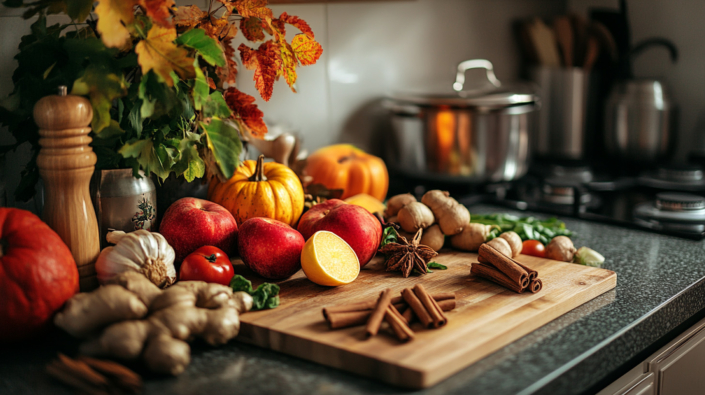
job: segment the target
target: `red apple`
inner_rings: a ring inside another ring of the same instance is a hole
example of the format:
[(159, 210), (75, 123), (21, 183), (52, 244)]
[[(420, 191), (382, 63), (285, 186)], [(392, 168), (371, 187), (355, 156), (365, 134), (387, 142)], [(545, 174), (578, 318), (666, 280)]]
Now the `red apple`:
[(300, 256), (305, 243), (303, 236), (295, 229), (287, 224), (273, 219), (261, 217), (256, 217), (247, 220), (241, 224), (239, 233), (238, 248), (240, 256), (247, 267), (259, 275), (268, 279), (276, 280), (288, 278), (301, 269), (301, 263)]
[(226, 209), (218, 204), (205, 200), (187, 197), (178, 200), (169, 207), (164, 214), (160, 226), (160, 232), (175, 251), (175, 264), (179, 264), (190, 254), (199, 248), (207, 245), (217, 247), (229, 255), (234, 255), (237, 247), (238, 227), (233, 215)]
[(381, 242), (382, 230), (380, 222), (368, 211), (360, 206), (349, 204), (337, 199), (331, 199), (323, 203), (315, 205), (300, 218), (298, 230), (307, 241), (315, 232), (323, 230), (329, 231), (337, 235), (347, 242), (356, 253), (361, 267), (368, 263), (375, 255)]

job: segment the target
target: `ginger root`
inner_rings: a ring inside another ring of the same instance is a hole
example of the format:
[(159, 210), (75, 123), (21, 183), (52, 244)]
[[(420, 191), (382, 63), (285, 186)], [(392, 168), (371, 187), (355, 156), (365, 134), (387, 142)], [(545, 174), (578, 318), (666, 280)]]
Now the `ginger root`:
[(470, 223), (463, 228), (462, 232), (450, 237), (451, 246), (457, 249), (468, 251), (477, 251), (482, 244), (485, 243), (494, 225), (487, 225), (476, 223)]
[[(104, 327), (101, 333), (80, 345), (80, 353), (95, 356), (110, 356), (128, 360), (142, 358), (149, 369), (155, 372), (176, 375), (184, 371), (190, 360), (190, 348), (187, 342), (199, 337), (212, 345), (223, 344), (237, 336), (240, 326), (239, 315), (251, 309), (253, 300), (249, 294), (242, 292), (233, 293), (229, 287), (197, 281), (184, 281), (154, 295), (142, 287), (144, 279), (131, 273), (124, 273), (111, 280), (114, 284), (106, 285), (93, 292), (76, 295), (67, 303), (67, 307), (57, 315), (56, 324), (74, 336), (82, 336)], [(141, 314), (127, 317), (126, 311), (130, 311), (135, 302), (142, 306)], [(138, 295), (134, 292), (144, 292), (143, 298), (150, 300), (149, 309)]]
[(435, 222), (433, 213), (429, 207), (420, 202), (412, 202), (401, 208), (397, 214), (397, 220), (403, 230), (410, 233), (416, 233), (421, 228), (425, 229), (430, 226)]
[(385, 219), (389, 219), (397, 215), (400, 209), (409, 204), (418, 200), (411, 194), (407, 193), (394, 196), (388, 199), (386, 209), (384, 213)]
[(443, 234), (450, 236), (460, 233), (470, 222), (470, 214), (467, 208), (449, 196), (449, 192), (437, 190), (431, 190), (424, 194), (421, 201), (430, 208), (434, 215), (437, 223), (439, 224)]
[[(435, 251), (439, 251), (443, 246), (445, 241), (445, 237), (441, 231), (438, 224), (434, 224), (424, 230), (421, 238), (419, 244), (428, 246)], [(414, 238), (414, 234), (408, 233), (403, 231), (399, 231), (398, 234), (404, 237), (409, 241)]]
[(545, 252), (545, 258), (550, 259), (566, 262), (572, 262), (575, 254), (576, 250), (570, 238), (563, 236), (556, 236), (546, 245)]
[(142, 318), (147, 315), (148, 309), (144, 302), (134, 293), (119, 285), (112, 284), (103, 286), (90, 293), (79, 293), (67, 301), (64, 309), (55, 316), (54, 323), (74, 337), (82, 338), (111, 323)]
[(515, 257), (521, 253), (523, 245), (521, 238), (516, 232), (512, 231), (508, 231), (503, 233), (498, 236), (507, 241), (511, 249), (511, 258)]

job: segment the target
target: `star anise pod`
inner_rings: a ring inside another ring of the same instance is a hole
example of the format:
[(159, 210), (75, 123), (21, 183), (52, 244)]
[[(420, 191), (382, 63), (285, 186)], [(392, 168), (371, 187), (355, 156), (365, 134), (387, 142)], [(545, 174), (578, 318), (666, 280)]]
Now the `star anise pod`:
[(414, 269), (418, 271), (422, 274), (426, 274), (428, 270), (427, 265), (430, 260), (439, 254), (428, 246), (419, 244), (423, 230), (419, 229), (410, 243), (402, 236), (398, 235), (397, 242), (389, 243), (380, 249), (380, 252), (384, 254), (387, 258), (386, 263), (386, 271), (401, 271), (405, 278), (409, 276)]

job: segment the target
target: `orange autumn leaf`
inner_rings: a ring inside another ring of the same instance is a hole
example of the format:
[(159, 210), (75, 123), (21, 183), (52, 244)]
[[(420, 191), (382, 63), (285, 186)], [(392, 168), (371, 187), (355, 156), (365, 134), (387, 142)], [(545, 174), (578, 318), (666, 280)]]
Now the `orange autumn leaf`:
[(255, 86), (265, 101), (270, 100), (273, 90), (273, 86), (282, 65), (279, 48), (271, 39), (264, 43), (255, 51), (242, 44), (237, 48), (241, 51), (241, 56), (246, 68), (255, 70), (254, 76)]
[(169, 74), (174, 70), (181, 78), (188, 79), (196, 77), (193, 65), (194, 59), (188, 56), (187, 50), (176, 46), (173, 41), (176, 39), (176, 32), (175, 28), (165, 28), (158, 25), (153, 25), (149, 31), (146, 39), (140, 41), (137, 45), (135, 49), (143, 74), (147, 74), (152, 69), (161, 80), (169, 86), (173, 86), (173, 81)]
[(207, 17), (208, 13), (201, 10), (198, 6), (192, 5), (187, 6), (176, 7), (174, 10), (174, 16), (173, 21), (178, 27), (195, 28)]
[(274, 29), (270, 34), (276, 37), (277, 39), (278, 40), (286, 36), (286, 29), (285, 22), (279, 19), (273, 19), (275, 20), (271, 20), (271, 24)]
[(291, 47), (299, 62), (303, 65), (310, 65), (315, 64), (320, 57), (323, 51), (322, 46), (317, 42), (304, 34), (297, 34), (292, 41)]
[(271, 9), (267, 8), (267, 0), (239, 0), (234, 2), (234, 5), (238, 12), (240, 16), (244, 18), (255, 17), (262, 19), (273, 19), (273, 14)]
[(314, 39), (314, 34), (308, 23), (296, 16), (289, 15), (284, 11), (278, 19), (283, 22), (291, 25), (295, 27), (303, 33), (307, 35), (309, 38)]
[(134, 18), (133, 8), (137, 4), (137, 0), (100, 0), (94, 11), (98, 15), (97, 28), (103, 42), (107, 47), (120, 48), (124, 47), (130, 41), (130, 31), (124, 26), (133, 22)]
[(281, 75), (283, 75), (287, 83), (293, 92), (296, 93), (295, 84), (297, 77), (296, 68), (297, 64), (297, 60), (294, 54), (291, 46), (283, 39), (279, 44), (280, 51), (280, 55), (282, 60)]
[(171, 25), (170, 17), (171, 17), (169, 10), (175, 5), (174, 0), (140, 0), (140, 6), (144, 9), (146, 14), (151, 17), (153, 21), (160, 25), (164, 27), (170, 27)]
[(258, 138), (263, 138), (268, 131), (266, 125), (263, 120), (263, 114), (254, 103), (255, 98), (232, 87), (226, 90), (224, 94), (224, 98), (228, 106), (233, 112), (233, 119), (240, 123), (241, 127), (244, 126), (249, 130), (251, 135)]
[(265, 37), (261, 22), (259, 18), (253, 17), (248, 18), (244, 18), (240, 20), (240, 28), (245, 38), (249, 41), (255, 42), (264, 41)]
[(216, 72), (221, 84), (225, 82), (231, 85), (235, 84), (238, 72), (237, 67), (237, 63), (234, 58), (235, 54), (235, 50), (229, 42), (227, 43), (222, 43), (222, 44), (226, 61), (226, 67), (217, 67)]

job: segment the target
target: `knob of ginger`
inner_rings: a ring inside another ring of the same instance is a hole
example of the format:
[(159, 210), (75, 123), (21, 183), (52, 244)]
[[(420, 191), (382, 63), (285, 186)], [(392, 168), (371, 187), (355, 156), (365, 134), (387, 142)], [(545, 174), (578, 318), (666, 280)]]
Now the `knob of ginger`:
[(451, 236), (460, 233), (470, 222), (470, 214), (467, 208), (449, 196), (448, 191), (432, 190), (425, 193), (422, 198), (422, 203), (429, 207), (435, 216), (436, 221), (439, 225), (444, 235)]

